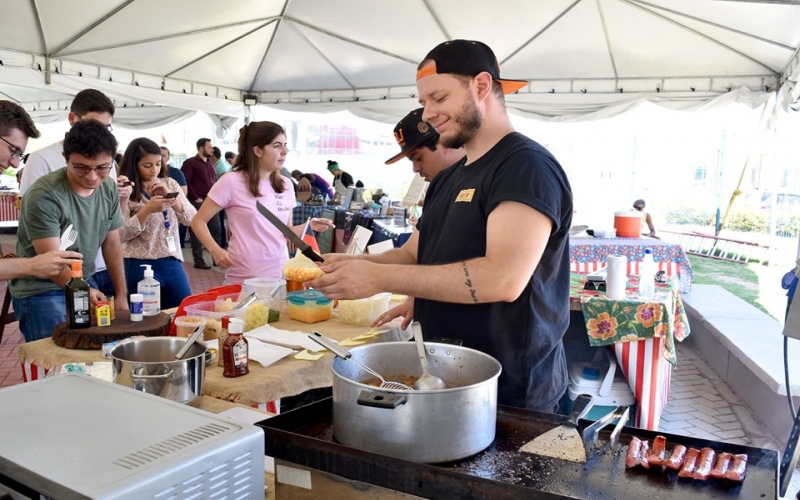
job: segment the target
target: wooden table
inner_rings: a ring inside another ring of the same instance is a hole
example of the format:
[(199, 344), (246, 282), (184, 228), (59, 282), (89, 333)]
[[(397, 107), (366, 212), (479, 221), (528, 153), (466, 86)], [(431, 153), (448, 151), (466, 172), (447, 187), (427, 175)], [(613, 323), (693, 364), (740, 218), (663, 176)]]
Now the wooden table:
[[(222, 376), (222, 369), (213, 362), (207, 365), (204, 394), (215, 398), (258, 408), (265, 411), (278, 412), (278, 405), (267, 405), (282, 398), (297, 395), (309, 390), (332, 386), (331, 364), (334, 357), (329, 352), (317, 361), (295, 360), (293, 354), (265, 368), (253, 360), (249, 363), (250, 374), (236, 378), (226, 378)], [(109, 360), (102, 357), (100, 350), (73, 350), (56, 346), (50, 338), (19, 345), (19, 352), (24, 381), (36, 380), (43, 377), (54, 366), (75, 362), (100, 362)], [(314, 324), (308, 324), (291, 320), (284, 305), (280, 321), (270, 324), (278, 329), (307, 332), (316, 331), (336, 340), (342, 340), (360, 335), (373, 329), (369, 327), (359, 327), (343, 324), (338, 319), (338, 313), (335, 309), (331, 320)], [(371, 338), (368, 342), (403, 341), (411, 338), (410, 332), (399, 328), (401, 317), (379, 329), (385, 331)], [(259, 342), (252, 338), (249, 342)]]

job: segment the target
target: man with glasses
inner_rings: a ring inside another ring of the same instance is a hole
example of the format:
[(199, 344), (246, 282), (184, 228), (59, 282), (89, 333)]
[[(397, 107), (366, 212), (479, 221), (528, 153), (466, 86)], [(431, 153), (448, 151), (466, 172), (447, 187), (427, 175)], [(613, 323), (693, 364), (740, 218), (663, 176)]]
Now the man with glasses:
[[(633, 208), (638, 211), (642, 213), (642, 234), (647, 236), (656, 238), (656, 232), (650, 213), (644, 211), (646, 204), (643, 199), (637, 199), (633, 204)], [(644, 230), (645, 225), (649, 229), (649, 233), (645, 233)]]
[[(0, 100), (0, 168), (5, 169), (10, 166), (18, 168), (29, 138), (36, 138), (40, 135), (29, 115), (25, 111), (22, 107), (12, 102)], [(56, 250), (39, 255), (32, 258), (10, 258), (0, 259), (0, 279), (4, 280), (29, 276), (35, 276), (41, 278), (48, 278), (59, 273), (74, 260), (82, 258), (79, 253), (70, 251), (61, 252)]]
[[(95, 120), (81, 120), (66, 134), (63, 146), (67, 166), (43, 176), (32, 185), (26, 194), (21, 210), (16, 254), (31, 257), (59, 249), (61, 235), (70, 224), (77, 232), (77, 239), (69, 248), (79, 250), (86, 256), (83, 260), (83, 274), (91, 286), (90, 299), (93, 305), (106, 298), (99, 290), (93, 278), (95, 271), (95, 257), (101, 249), (115, 293), (115, 308), (120, 311), (128, 309), (126, 284), (118, 229), (124, 222), (120, 208), (120, 200), (114, 180), (110, 179), (117, 142), (105, 125)], [(54, 326), (67, 320), (64, 287), (72, 274), (65, 266), (62, 272), (50, 279), (22, 278), (11, 280), (10, 286), (14, 308), (25, 340), (29, 342), (51, 336)]]
[[(95, 89), (85, 89), (76, 94), (71, 104), (68, 120), (72, 127), (81, 120), (95, 120), (107, 127), (108, 131), (112, 132), (112, 120), (115, 113), (115, 107), (112, 101), (103, 93)], [(35, 182), (44, 175), (64, 167), (65, 163), (63, 152), (63, 140), (32, 153), (26, 162), (20, 184), (20, 195), (23, 199), (23, 205), (26, 193)], [(114, 288), (102, 256), (97, 254), (95, 280), (100, 290), (105, 294), (114, 295)], [(119, 195), (124, 198), (129, 198), (132, 190), (131, 186), (121, 186), (128, 179), (120, 178)], [(111, 179), (117, 179), (116, 165), (112, 163), (110, 174)]]

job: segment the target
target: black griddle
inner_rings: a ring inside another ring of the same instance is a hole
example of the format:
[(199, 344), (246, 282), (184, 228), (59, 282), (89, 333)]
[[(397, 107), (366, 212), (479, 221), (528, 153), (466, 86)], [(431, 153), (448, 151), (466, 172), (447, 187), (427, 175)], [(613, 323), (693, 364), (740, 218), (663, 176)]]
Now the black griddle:
[[(587, 445), (587, 464), (580, 464), (519, 452), (519, 448), (535, 437), (566, 421), (565, 416), (498, 406), (496, 439), (486, 450), (463, 460), (433, 465), (412, 462), (360, 450), (337, 443), (332, 436), (332, 400), (329, 398), (258, 423), (265, 431), (266, 455), (349, 479), (431, 499), (562, 499), (566, 498), (635, 500), (740, 498), (750, 500), (777, 499), (779, 457), (776, 451), (625, 427), (620, 438), (620, 446), (612, 450), (608, 442), (609, 431), (601, 431), (597, 444)], [(711, 479), (705, 482), (677, 478), (677, 472), (625, 468), (627, 446), (632, 436), (651, 440), (658, 434), (666, 437), (669, 451), (674, 443), (696, 448), (711, 447), (717, 452), (746, 453), (749, 457), (746, 480), (742, 483)], [(581, 421), (579, 427), (581, 431), (592, 421)]]

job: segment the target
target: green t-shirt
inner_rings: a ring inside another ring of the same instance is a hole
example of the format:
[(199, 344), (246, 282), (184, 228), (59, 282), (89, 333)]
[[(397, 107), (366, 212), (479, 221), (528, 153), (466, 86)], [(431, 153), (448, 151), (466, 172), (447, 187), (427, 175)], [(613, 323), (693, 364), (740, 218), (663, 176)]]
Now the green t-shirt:
[(215, 164), (216, 176), (218, 180), (221, 176), (230, 171), (231, 166), (225, 159), (219, 159)]
[[(81, 252), (83, 256), (83, 274), (86, 279), (95, 273), (95, 258), (108, 232), (116, 230), (122, 226), (124, 221), (120, 209), (119, 198), (114, 180), (110, 178), (106, 179), (92, 194), (86, 197), (79, 196), (69, 185), (64, 167), (39, 178), (25, 194), (20, 212), (16, 252), (21, 257), (32, 257), (37, 255), (32, 243), (33, 240), (50, 237), (60, 238), (67, 226), (72, 224), (78, 234), (76, 242), (67, 249)], [(10, 285), (11, 293), (19, 299), (61, 289), (52, 280), (32, 277), (11, 280)]]

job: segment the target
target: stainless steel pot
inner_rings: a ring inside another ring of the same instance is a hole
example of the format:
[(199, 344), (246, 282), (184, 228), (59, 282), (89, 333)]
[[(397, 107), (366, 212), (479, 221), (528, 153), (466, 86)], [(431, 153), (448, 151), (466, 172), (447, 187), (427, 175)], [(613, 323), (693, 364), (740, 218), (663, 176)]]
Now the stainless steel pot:
[(111, 353), (114, 382), (118, 384), (185, 404), (202, 395), (205, 375), (205, 355), (207, 350), (204, 344), (197, 342), (191, 347), (182, 360), (176, 360), (175, 356), (184, 345), (186, 339), (173, 337), (149, 337), (151, 338), (129, 339), (121, 342), (112, 349)]
[[(344, 445), (412, 461), (434, 463), (461, 459), (482, 451), (491, 444), (495, 437), (497, 396), (497, 381), (502, 369), (499, 362), (487, 354), (465, 347), (426, 342), (427, 354), (432, 374), (444, 380), (450, 389), (430, 391), (399, 391), (379, 388), (361, 383), (373, 378), (359, 369), (354, 363), (338, 358), (333, 361), (333, 432), (336, 439)], [(356, 347), (351, 350), (353, 357), (382, 375), (386, 380), (397, 380), (397, 376), (421, 376), (421, 369), (414, 342), (387, 342)]]

